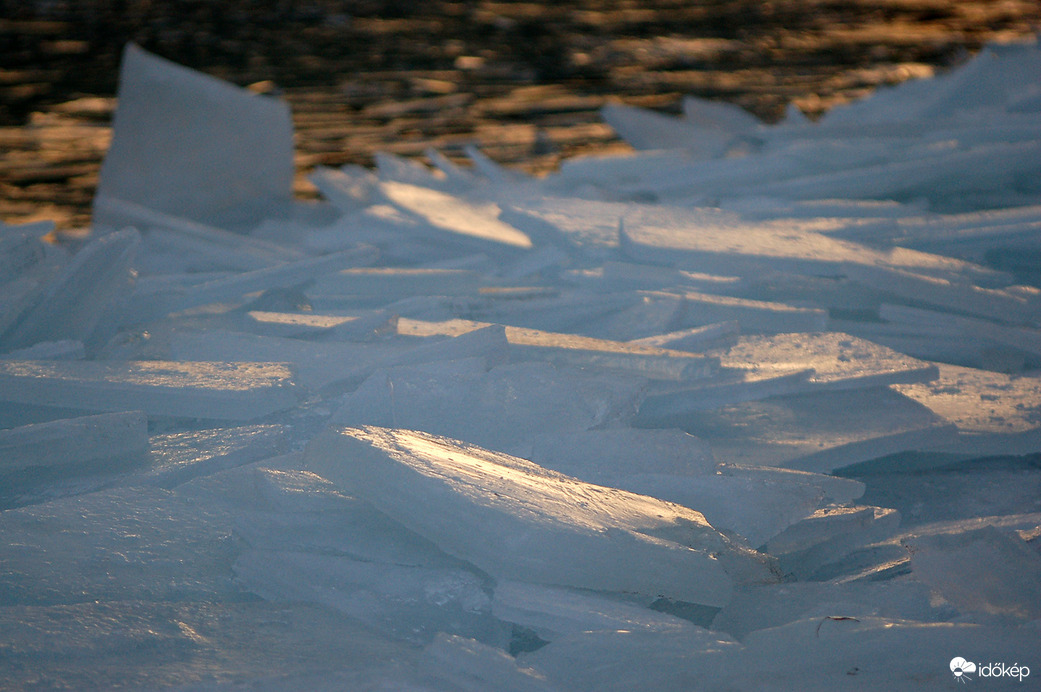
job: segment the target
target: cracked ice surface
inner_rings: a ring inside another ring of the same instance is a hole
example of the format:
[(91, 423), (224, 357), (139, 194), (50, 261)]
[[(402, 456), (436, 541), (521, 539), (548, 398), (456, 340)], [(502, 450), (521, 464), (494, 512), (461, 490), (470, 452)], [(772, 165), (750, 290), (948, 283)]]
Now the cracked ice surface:
[(732, 106), (687, 99), (682, 119), (611, 105), (603, 117), (638, 149), (633, 155), (575, 159), (543, 179), (525, 178), (471, 149), (468, 170), (431, 151), (431, 167), (380, 154), (375, 169), (316, 170), (323, 202), (291, 203), (292, 135), (286, 106), (127, 48), (111, 151), (102, 172), (91, 235), (81, 242), (44, 243), (50, 225), (0, 226), (0, 674), (11, 686), (248, 689), (684, 690), (693, 689), (933, 689), (954, 683), (952, 658), (1030, 667), (1027, 685), (1041, 674), (1041, 503), (1041, 99), (1041, 49), (1034, 43), (989, 48), (957, 71), (888, 89), (822, 117), (765, 126)]

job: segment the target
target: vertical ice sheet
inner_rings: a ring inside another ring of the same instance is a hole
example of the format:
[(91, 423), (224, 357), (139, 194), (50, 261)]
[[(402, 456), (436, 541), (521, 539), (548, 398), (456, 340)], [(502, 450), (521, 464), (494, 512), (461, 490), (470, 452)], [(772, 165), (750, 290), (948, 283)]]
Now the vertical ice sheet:
[[(124, 50), (112, 142), (102, 167), (97, 194), (98, 200), (110, 197), (196, 221), (253, 223), (265, 215), (282, 211), (290, 204), (293, 173), (293, 129), (287, 104), (269, 97), (259, 96), (212, 77), (184, 68), (152, 55), (131, 43)], [(106, 224), (103, 212), (95, 217), (95, 224)]]

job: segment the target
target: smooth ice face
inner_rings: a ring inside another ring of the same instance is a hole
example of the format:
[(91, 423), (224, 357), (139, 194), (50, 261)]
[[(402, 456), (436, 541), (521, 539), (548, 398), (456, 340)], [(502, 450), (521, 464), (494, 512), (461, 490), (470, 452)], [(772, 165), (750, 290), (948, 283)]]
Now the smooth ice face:
[(259, 220), (259, 214), (289, 206), (293, 173), (293, 132), (288, 106), (281, 101), (254, 94), (217, 79), (173, 64), (129, 43), (124, 53), (112, 143), (102, 167), (97, 198), (111, 197), (189, 219), (204, 221), (221, 218), (248, 222)]
[(437, 543), (444, 551), (471, 562), (496, 577), (611, 591), (629, 591), (712, 605), (726, 603), (734, 580), (769, 580), (771, 576), (763, 557), (732, 544), (710, 526), (698, 512), (633, 493), (588, 484), (544, 469), (526, 461), (445, 438), (412, 431), (369, 427), (332, 429), (311, 441), (305, 453), (308, 466), (350, 493), (369, 502), (409, 528)]

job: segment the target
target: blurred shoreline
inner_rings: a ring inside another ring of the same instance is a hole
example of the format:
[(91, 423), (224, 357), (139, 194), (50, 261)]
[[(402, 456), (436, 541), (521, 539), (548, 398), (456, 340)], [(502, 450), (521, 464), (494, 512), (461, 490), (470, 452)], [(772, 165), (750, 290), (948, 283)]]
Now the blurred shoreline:
[(80, 0), (73, 2), (0, 0), (0, 220), (10, 223), (53, 218), (61, 229), (88, 225), (89, 205), (108, 140), (120, 51), (128, 40), (164, 57), (255, 90), (279, 93), (291, 103), (297, 135), (298, 195), (313, 194), (302, 176), (316, 165), (370, 164), (376, 150), (418, 159), (431, 147), (458, 161), (465, 145), (476, 144), (495, 161), (539, 175), (555, 169), (563, 158), (626, 149), (597, 115), (610, 99), (676, 113), (685, 94), (734, 102), (767, 121), (779, 120), (790, 103), (811, 117), (879, 88), (955, 66), (988, 42), (1005, 42), (1033, 36), (1041, 25), (1041, 4), (1034, 1), (892, 0), (843, 2), (822, 0), (666, 2), (429, 2), (416, 7), (407, 2), (322, 0), (306, 3), (259, 1), (153, 3), (146, 0)]

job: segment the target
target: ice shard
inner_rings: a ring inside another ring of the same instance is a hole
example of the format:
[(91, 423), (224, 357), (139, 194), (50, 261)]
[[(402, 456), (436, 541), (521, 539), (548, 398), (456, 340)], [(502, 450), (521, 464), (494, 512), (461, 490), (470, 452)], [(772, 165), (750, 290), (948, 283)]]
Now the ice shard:
[[(293, 160), (293, 131), (288, 105), (276, 99), (255, 94), (215, 78), (188, 69), (151, 54), (132, 43), (124, 51), (112, 142), (101, 171), (96, 199), (113, 198), (191, 220), (216, 224), (251, 225), (267, 215), (286, 213), (292, 198)], [(102, 227), (107, 223), (103, 205), (98, 207), (94, 222)]]
[(305, 453), (308, 466), (347, 491), (364, 499), (455, 556), (472, 562), (494, 576), (552, 585), (663, 595), (707, 605), (723, 605), (729, 598), (734, 582), (769, 580), (773, 578), (763, 558), (726, 540), (695, 511), (627, 492), (591, 485), (544, 469), (524, 460), (429, 434), (374, 427), (333, 429), (312, 440)]

